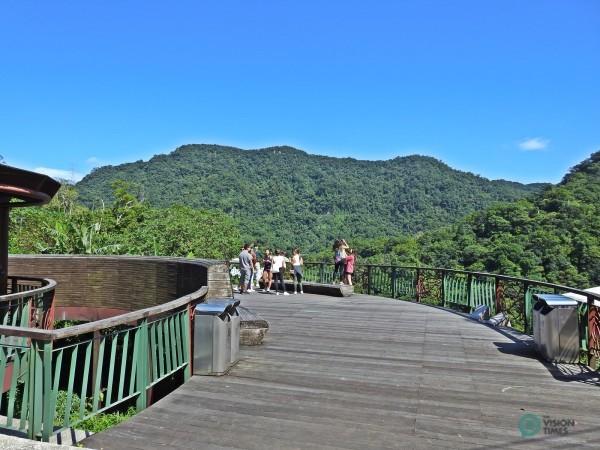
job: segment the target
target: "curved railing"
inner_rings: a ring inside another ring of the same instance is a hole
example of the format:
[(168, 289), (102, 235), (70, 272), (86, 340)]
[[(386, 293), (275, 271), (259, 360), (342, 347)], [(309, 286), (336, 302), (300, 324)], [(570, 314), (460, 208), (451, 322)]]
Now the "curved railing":
[(9, 276), (7, 286), (7, 295), (0, 295), (0, 325), (6, 325), (37, 328), (51, 328), (54, 320), (54, 298), (56, 283), (53, 279), (21, 276)]
[(45, 330), (6, 325), (0, 326), (0, 333), (5, 341), (0, 347), (0, 379), (4, 380), (0, 408), (4, 417), (0, 418), (0, 427), (27, 432), (29, 438), (40, 438), (46, 442), (52, 434), (77, 425), (92, 416), (123, 404), (133, 404), (139, 410), (145, 408), (151, 401), (154, 388), (162, 381), (179, 373), (186, 380), (191, 374), (191, 322), (193, 318), (193, 309), (207, 294), (209, 288), (203, 287), (194, 292), (164, 304), (89, 323), (53, 330)]
[[(479, 305), (488, 305), (491, 315), (503, 314), (507, 320), (507, 324), (518, 331), (532, 335), (533, 295), (539, 293), (572, 293), (581, 296), (579, 303), (581, 350), (580, 361), (595, 368), (600, 360), (600, 295), (576, 288), (535, 280), (505, 275), (450, 269), (406, 266), (364, 264), (356, 266), (353, 283), (357, 292), (430, 304), (469, 312)], [(325, 283), (333, 282), (333, 263), (305, 263), (304, 277), (306, 281)]]
[[(0, 298), (0, 427), (27, 433), (28, 437), (47, 441), (52, 434), (71, 428), (85, 427), (85, 421), (97, 414), (115, 409), (124, 410), (131, 406), (141, 410), (191, 375), (193, 358), (191, 324), (194, 306), (206, 297), (224, 295), (231, 291), (223, 262), (180, 258), (136, 257), (24, 256), (11, 257), (11, 268), (18, 272), (47, 274), (59, 282), (29, 276), (9, 277), (8, 294)], [(52, 329), (54, 317), (63, 321), (64, 328)], [(221, 289), (221, 271), (229, 290)], [(76, 325), (81, 320), (89, 322)]]
[[(500, 321), (521, 332), (531, 335), (533, 331), (533, 295), (540, 293), (571, 293), (579, 295), (580, 361), (595, 369), (600, 361), (600, 294), (593, 293), (580, 289), (536, 280), (504, 275), (443, 268), (366, 264), (357, 264), (353, 277), (354, 292), (413, 301), (469, 312), (479, 305), (487, 306), (492, 316), (502, 314)], [(333, 277), (334, 264), (325, 262), (304, 262), (304, 280), (308, 282), (325, 283), (333, 283), (339, 281)], [(237, 264), (231, 263), (232, 283), (237, 284)], [(287, 271), (286, 276), (291, 278), (291, 273)]]

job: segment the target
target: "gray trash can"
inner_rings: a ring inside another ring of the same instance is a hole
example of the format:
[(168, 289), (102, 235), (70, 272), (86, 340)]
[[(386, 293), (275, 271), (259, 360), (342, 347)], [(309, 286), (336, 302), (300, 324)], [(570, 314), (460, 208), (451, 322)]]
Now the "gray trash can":
[(231, 323), (230, 362), (233, 367), (239, 360), (240, 337), (241, 319), (238, 309), (237, 309), (240, 304), (240, 300), (230, 299), (209, 299), (206, 304), (216, 304), (225, 303), (228, 305), (226, 311), (229, 316)]
[(554, 294), (534, 294), (535, 304), (533, 308), (533, 324), (534, 340), (541, 356), (549, 362), (570, 363), (577, 363), (579, 359), (580, 343), (578, 317), (578, 302), (562, 295)]
[(195, 313), (194, 336), (194, 362), (193, 367), (195, 375), (222, 375), (226, 373), (231, 366), (231, 320), (229, 314), (230, 302), (223, 302), (203, 303), (196, 306)]

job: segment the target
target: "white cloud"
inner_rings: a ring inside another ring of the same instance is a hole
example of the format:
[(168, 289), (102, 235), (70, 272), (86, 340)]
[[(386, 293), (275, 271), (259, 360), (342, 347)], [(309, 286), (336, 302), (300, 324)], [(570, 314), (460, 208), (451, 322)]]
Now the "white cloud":
[(97, 157), (93, 156), (91, 157), (89, 157), (86, 161), (87, 164), (92, 165), (98, 165), (100, 164), (100, 160)]
[(539, 137), (535, 137), (533, 138), (529, 138), (521, 140), (518, 144), (521, 149), (527, 151), (532, 151), (541, 150), (545, 149), (548, 145), (550, 141), (546, 139)]
[(43, 167), (38, 167), (33, 169), (33, 171), (44, 174), (56, 179), (65, 180), (72, 182), (77, 182), (83, 178), (84, 174), (75, 171)]

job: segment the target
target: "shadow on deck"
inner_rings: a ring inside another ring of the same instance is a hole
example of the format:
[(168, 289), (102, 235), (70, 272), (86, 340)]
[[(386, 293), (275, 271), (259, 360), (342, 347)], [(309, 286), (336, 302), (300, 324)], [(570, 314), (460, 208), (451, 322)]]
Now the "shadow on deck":
[[(349, 298), (336, 298), (313, 295), (283, 296), (256, 294), (241, 296), (243, 306), (250, 307), (270, 322), (271, 328), (263, 346), (243, 348), (241, 362), (225, 377), (194, 377), (174, 392), (127, 422), (82, 441), (85, 447), (111, 449), (192, 448), (345, 448), (349, 449), (416, 448), (540, 448), (564, 447), (597, 448), (600, 437), (600, 428), (597, 423), (598, 399), (598, 374), (576, 365), (551, 365), (540, 362), (527, 342), (438, 308), (359, 294)], [(567, 435), (546, 435), (543, 428), (532, 438), (522, 438), (518, 421), (527, 413), (545, 418), (575, 420)]]

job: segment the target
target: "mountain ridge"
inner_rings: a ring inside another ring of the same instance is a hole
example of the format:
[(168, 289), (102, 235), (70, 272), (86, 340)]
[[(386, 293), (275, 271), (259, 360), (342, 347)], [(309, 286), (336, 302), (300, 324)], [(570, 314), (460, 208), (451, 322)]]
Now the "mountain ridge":
[(492, 180), (467, 172), (456, 170), (432, 156), (411, 155), (375, 161), (317, 155), (288, 146), (279, 146), (250, 150), (212, 144), (186, 144), (167, 154), (156, 155), (148, 160), (97, 168), (76, 185), (83, 203), (91, 206), (97, 201), (110, 202), (112, 198), (112, 182), (121, 179), (131, 183), (139, 196), (158, 208), (180, 203), (203, 209), (216, 209), (226, 212), (238, 220), (244, 237), (265, 243), (284, 246), (302, 245), (308, 248), (317, 248), (339, 236), (368, 238), (405, 232), (417, 232), (455, 221), (469, 213), (483, 208), (495, 202), (515, 200), (540, 191), (548, 185), (538, 183), (526, 184), (504, 180)]

